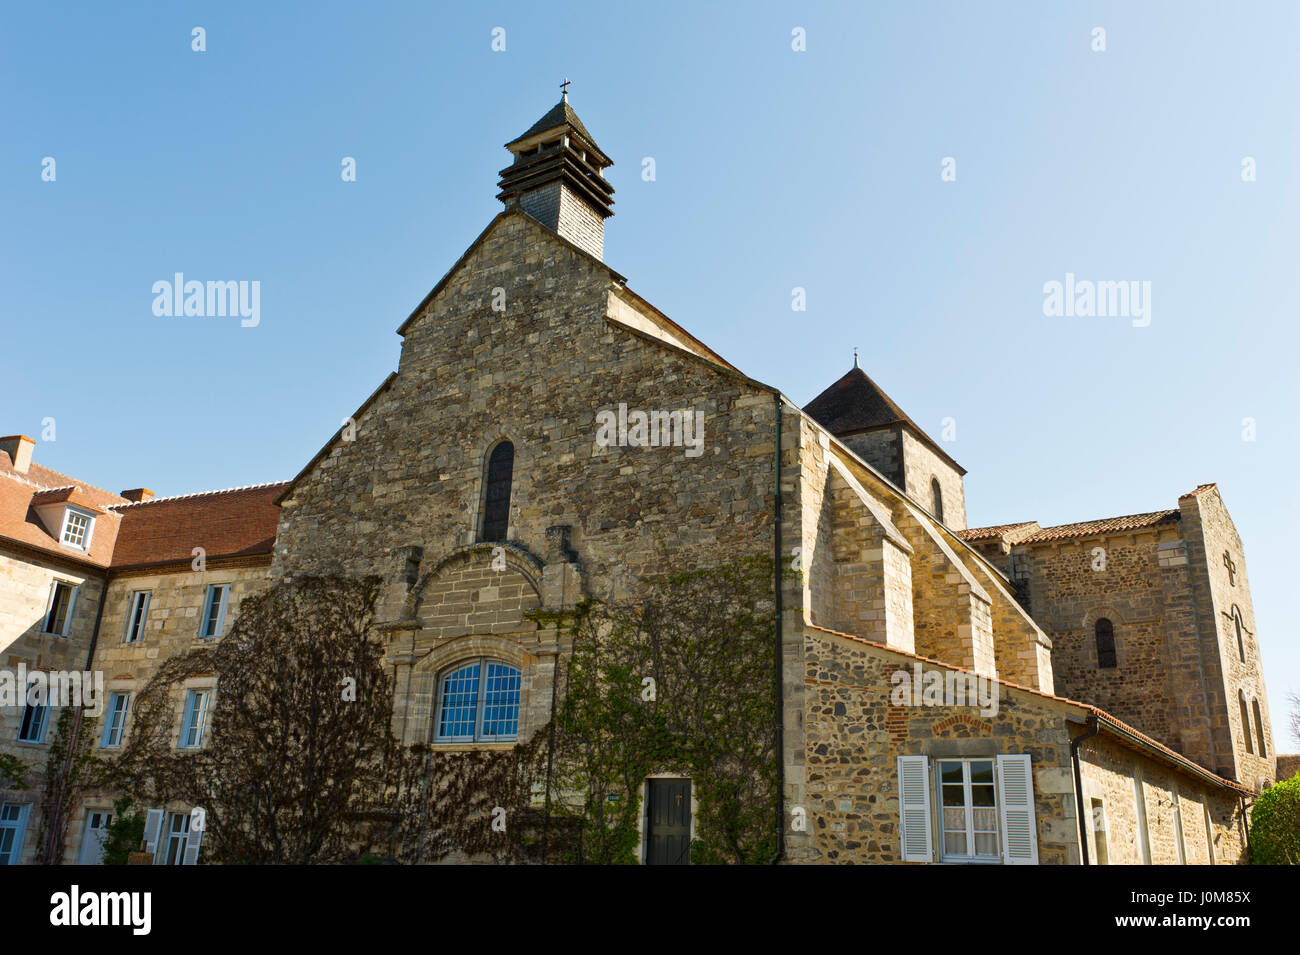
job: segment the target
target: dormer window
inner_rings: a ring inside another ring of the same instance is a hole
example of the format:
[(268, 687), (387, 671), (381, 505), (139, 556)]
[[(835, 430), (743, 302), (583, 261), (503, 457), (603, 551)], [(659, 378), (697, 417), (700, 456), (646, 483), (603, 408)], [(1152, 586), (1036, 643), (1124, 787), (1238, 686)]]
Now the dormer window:
[(91, 541), (94, 523), (94, 518), (91, 514), (70, 507), (65, 510), (65, 515), (60, 538), (62, 544), (85, 551), (89, 549)]

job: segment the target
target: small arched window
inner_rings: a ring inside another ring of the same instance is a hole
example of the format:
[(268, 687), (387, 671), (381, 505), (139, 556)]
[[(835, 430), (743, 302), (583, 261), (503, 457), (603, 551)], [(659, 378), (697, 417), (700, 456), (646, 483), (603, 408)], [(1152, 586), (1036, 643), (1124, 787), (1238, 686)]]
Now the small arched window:
[(941, 524), (944, 520), (943, 504), (941, 487), (936, 477), (931, 479), (932, 513)]
[(1239, 608), (1233, 607), (1233, 620), (1238, 646), (1240, 661), (1246, 663), (1246, 652), (1244, 642), (1243, 629), (1243, 625)]
[(1117, 667), (1117, 658), (1113, 624), (1108, 618), (1099, 618), (1095, 625), (1095, 633), (1098, 667), (1102, 669)]
[(513, 444), (506, 439), (496, 445), (489, 456), (486, 473), (483, 513), (480, 540), (487, 542), (505, 541), (508, 533), (514, 454)]
[(1260, 704), (1258, 698), (1253, 698), (1252, 703), (1257, 737), (1258, 755), (1267, 757), (1267, 750), (1262, 722), (1262, 713)]
[(521, 671), (513, 666), (491, 659), (479, 659), (462, 665), (443, 674), (440, 681), (435, 738), (439, 741), (514, 741), (518, 732), (521, 682)]
[(1245, 695), (1243, 691), (1239, 690), (1239, 706), (1242, 731), (1246, 751), (1249, 755), (1254, 753), (1252, 742), (1252, 738), (1250, 718)]

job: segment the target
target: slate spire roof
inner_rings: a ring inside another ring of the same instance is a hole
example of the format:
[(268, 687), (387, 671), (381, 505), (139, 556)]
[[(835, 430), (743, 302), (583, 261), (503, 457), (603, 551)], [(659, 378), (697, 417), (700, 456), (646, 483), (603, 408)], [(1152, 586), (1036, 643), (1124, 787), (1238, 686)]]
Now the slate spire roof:
[(523, 134), (506, 144), (507, 149), (536, 135), (567, 125), (584, 139), (604, 157), (603, 153), (576, 113), (569, 104), (566, 96), (527, 130)]
[(804, 411), (837, 437), (868, 431), (898, 426), (907, 427), (920, 440), (964, 473), (963, 469), (932, 439), (857, 365), (855, 356), (855, 366), (805, 406)]

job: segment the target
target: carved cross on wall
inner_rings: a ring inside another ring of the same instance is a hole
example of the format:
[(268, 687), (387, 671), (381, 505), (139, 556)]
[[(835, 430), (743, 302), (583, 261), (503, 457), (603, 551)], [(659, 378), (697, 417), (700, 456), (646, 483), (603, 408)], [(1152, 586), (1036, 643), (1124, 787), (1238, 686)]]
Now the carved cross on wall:
[(1235, 575), (1236, 567), (1232, 560), (1228, 551), (1223, 552), (1223, 565), (1228, 569), (1230, 585), (1235, 586)]

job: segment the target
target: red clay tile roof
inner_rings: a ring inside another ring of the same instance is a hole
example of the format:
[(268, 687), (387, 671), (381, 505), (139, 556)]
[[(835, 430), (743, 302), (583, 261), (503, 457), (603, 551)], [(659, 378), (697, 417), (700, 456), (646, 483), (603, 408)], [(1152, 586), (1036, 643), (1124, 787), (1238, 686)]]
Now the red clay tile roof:
[[(15, 471), (8, 453), (0, 450), (0, 538), (62, 558), (106, 568), (110, 562), (115, 544), (119, 520), (118, 516), (107, 509), (125, 499), (32, 461), (26, 474)], [(57, 538), (59, 528), (48, 528), (35, 509), (36, 505), (66, 503), (79, 505), (101, 512), (94, 525), (89, 553), (60, 544)]]
[(1177, 523), (1180, 519), (1180, 511), (1176, 509), (1076, 523), (1046, 527), (1022, 539), (1020, 543), (1041, 543), (1070, 538), (1123, 532), (1166, 524)]
[(1024, 522), (992, 526), (955, 531), (957, 536), (968, 542), (1005, 538), (1011, 543), (1040, 528), (1036, 521)]
[(274, 500), (287, 486), (287, 481), (180, 496), (116, 506), (122, 522), (112, 563), (114, 569), (192, 560), (194, 547), (203, 547), (207, 557), (260, 555), (272, 553), (280, 512)]
[[(8, 453), (0, 450), (0, 539), (67, 559), (104, 568), (133, 567), (193, 559), (193, 548), (203, 546), (208, 557), (264, 555), (272, 552), (280, 511), (273, 501), (288, 485), (284, 482), (167, 498), (138, 503), (32, 462), (26, 474), (15, 471)], [(58, 527), (48, 528), (36, 508), (62, 504), (78, 505), (98, 512), (88, 553), (58, 543)]]
[(1072, 538), (1123, 532), (1166, 524), (1177, 523), (1180, 519), (1180, 511), (1175, 509), (1046, 527), (1039, 527), (1035, 521), (975, 528), (954, 532), (968, 543), (1002, 538), (1009, 543), (1036, 544)]
[(801, 409), (837, 437), (897, 425), (906, 426), (924, 443), (962, 474), (967, 472), (935, 442), (888, 396), (859, 367), (855, 366)]

